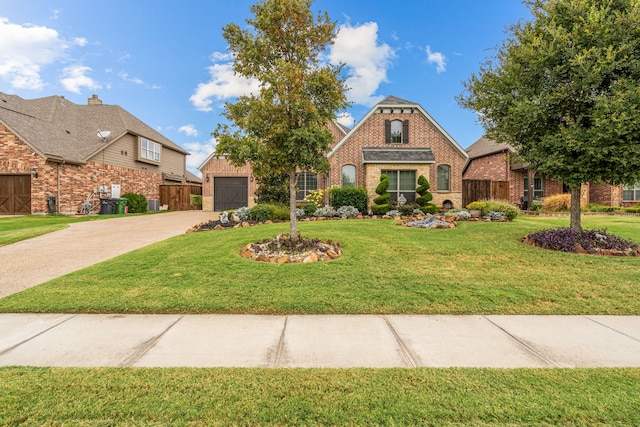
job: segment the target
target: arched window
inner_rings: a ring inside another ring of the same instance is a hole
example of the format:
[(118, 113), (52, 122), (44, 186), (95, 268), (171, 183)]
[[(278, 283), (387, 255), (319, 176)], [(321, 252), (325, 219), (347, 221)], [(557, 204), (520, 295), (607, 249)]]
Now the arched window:
[(342, 187), (349, 186), (356, 186), (356, 167), (353, 165), (342, 165)]
[(450, 166), (446, 165), (439, 165), (437, 169), (437, 191), (450, 191)]
[(390, 120), (386, 119), (385, 122), (385, 143), (408, 143), (408, 134), (409, 120)]

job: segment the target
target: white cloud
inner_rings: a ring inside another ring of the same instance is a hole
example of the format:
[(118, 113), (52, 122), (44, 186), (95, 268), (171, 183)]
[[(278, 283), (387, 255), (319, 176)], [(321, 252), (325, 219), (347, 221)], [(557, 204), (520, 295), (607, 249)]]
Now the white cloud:
[(194, 125), (190, 124), (182, 126), (178, 129), (179, 132), (183, 132), (184, 133), (188, 136), (196, 137), (200, 134), (199, 133), (195, 127)]
[(344, 112), (336, 117), (336, 121), (346, 127), (351, 128), (353, 127), (355, 123), (355, 119), (354, 118), (350, 113)]
[(79, 46), (83, 47), (84, 46), (88, 43), (88, 40), (86, 38), (82, 37), (78, 37), (74, 39), (74, 43)]
[(135, 77), (129, 77), (128, 73), (123, 71), (121, 71), (118, 75), (122, 80), (136, 84), (140, 84), (140, 85), (144, 84), (143, 80), (139, 78)]
[(334, 44), (330, 47), (329, 59), (334, 63), (345, 63), (349, 75), (345, 83), (350, 89), (347, 94), (350, 101), (367, 106), (373, 106), (384, 97), (375, 94), (380, 84), (387, 81), (387, 71), (395, 54), (392, 48), (385, 43), (379, 44), (377, 39), (378, 25), (374, 22), (369, 22), (359, 26), (352, 26), (348, 23), (341, 26), (338, 31)]
[(59, 35), (57, 31), (47, 27), (13, 24), (6, 18), (0, 16), (0, 77), (16, 89), (24, 89), (35, 90), (42, 89), (44, 85), (40, 74), (44, 66), (51, 64), (63, 58), (68, 45)]
[(427, 46), (426, 49), (427, 59), (430, 64), (436, 64), (437, 73), (440, 73), (446, 71), (446, 57), (442, 53), (438, 52), (432, 52), (430, 46)]
[(186, 164), (189, 169), (193, 171), (197, 171), (199, 166), (204, 162), (209, 155), (215, 151), (216, 141), (213, 137), (209, 140), (204, 142), (193, 142), (181, 144), (185, 149), (191, 153), (186, 159)]
[[(209, 67), (208, 70), (211, 78), (209, 82), (198, 84), (190, 100), (196, 109), (203, 111), (211, 111), (212, 99), (220, 100), (227, 99), (258, 92), (260, 88), (258, 80), (253, 79), (249, 79), (234, 74), (232, 63), (225, 63), (223, 64), (215, 64)], [(211, 58), (216, 58), (215, 52)]]
[(70, 92), (81, 93), (81, 88), (85, 87), (89, 89), (99, 89), (102, 87), (91, 78), (85, 74), (93, 70), (89, 67), (80, 65), (76, 65), (63, 68), (63, 77), (60, 81), (64, 88)]

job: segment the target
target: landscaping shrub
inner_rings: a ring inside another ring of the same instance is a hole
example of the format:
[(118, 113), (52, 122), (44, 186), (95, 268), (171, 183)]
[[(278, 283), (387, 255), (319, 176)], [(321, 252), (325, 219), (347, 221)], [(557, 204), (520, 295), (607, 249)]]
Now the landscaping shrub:
[(312, 203), (319, 207), (321, 207), (325, 205), (324, 200), (325, 202), (325, 190), (321, 189), (317, 190), (308, 192), (310, 193), (303, 199), (307, 202)]
[(418, 210), (420, 214), (421, 213), (422, 213), (418, 204), (416, 203), (408, 203), (401, 206), (396, 207), (401, 213), (404, 216), (409, 216), (414, 215), (416, 210)]
[(429, 203), (433, 198), (432, 194), (428, 191), (430, 189), (430, 185), (427, 179), (422, 175), (420, 175), (417, 182), (419, 186), (416, 190), (416, 192), (419, 196), (415, 201), (420, 207), (423, 212), (426, 213), (432, 214), (437, 211), (437, 207), (433, 204)]
[(628, 213), (640, 213), (640, 204), (639, 206), (635, 206), (624, 208), (624, 211)]
[(537, 246), (549, 249), (568, 252), (574, 252), (577, 243), (588, 252), (596, 249), (602, 249), (619, 250), (624, 251), (630, 249), (637, 249), (638, 245), (633, 242), (611, 234), (607, 234), (606, 230), (576, 230), (569, 228), (557, 228), (553, 229), (542, 230), (528, 235), (527, 238)]
[(126, 205), (128, 208), (129, 213), (145, 213), (148, 209), (147, 200), (145, 196), (137, 193), (127, 192), (122, 195), (122, 198), (128, 199)]
[(548, 212), (561, 212), (570, 210), (571, 198), (571, 194), (556, 194), (544, 198), (542, 205), (542, 210)]
[(229, 213), (225, 211), (220, 214), (219, 221), (223, 224), (228, 224), (230, 220), (229, 217)]
[(338, 209), (344, 206), (352, 206), (358, 209), (359, 213), (366, 214), (368, 210), (369, 197), (366, 189), (361, 187), (349, 186), (345, 187), (332, 187), (330, 191), (330, 205)]
[(491, 200), (487, 202), (486, 209), (488, 214), (489, 211), (500, 212), (504, 213), (508, 220), (512, 220), (519, 215), (519, 209), (515, 206), (507, 201)]
[(389, 185), (389, 180), (387, 174), (382, 174), (380, 178), (380, 182), (376, 188), (376, 192), (379, 196), (374, 199), (373, 202), (374, 204), (371, 209), (374, 215), (385, 215), (390, 208), (390, 203), (389, 203), (391, 195), (387, 192)]
[(190, 194), (190, 203), (191, 205), (201, 209), (202, 207), (202, 195)]
[(401, 216), (401, 212), (398, 210), (396, 208), (385, 213), (386, 215), (394, 217), (399, 216)]
[(457, 220), (467, 220), (471, 218), (471, 214), (465, 209), (459, 208), (455, 208), (457, 209), (452, 209), (448, 211), (447, 210), (447, 214), (453, 215), (456, 219)]
[(257, 204), (288, 205), (290, 199), (289, 188), (289, 177), (287, 173), (282, 175), (260, 177), (256, 177), (258, 186), (255, 192), (255, 200)]
[(623, 209), (622, 208), (603, 205), (599, 204), (591, 203), (586, 208), (588, 212), (601, 212), (605, 213), (610, 212), (614, 212), (618, 210)]
[(279, 205), (267, 205), (272, 208), (271, 209), (272, 213), (271, 212), (271, 217), (269, 219), (276, 221), (277, 220), (287, 221), (290, 219), (290, 215), (289, 206), (286, 206), (278, 204)]
[(247, 221), (249, 218), (249, 208), (247, 207), (241, 207), (239, 208), (233, 212), (233, 215), (238, 217), (240, 221)]
[(308, 203), (304, 205), (302, 205), (303, 212), (304, 210), (304, 215), (309, 217), (314, 215), (314, 214), (317, 209), (318, 208), (316, 204), (312, 203)]
[(336, 211), (337, 215), (343, 219), (352, 218), (356, 218), (360, 213), (360, 211), (356, 208), (352, 206), (341, 206)]
[(315, 211), (314, 216), (319, 217), (332, 217), (337, 216), (337, 212), (336, 211), (333, 207), (329, 206), (325, 206), (319, 208)]
[(262, 204), (258, 204), (251, 208), (248, 212), (248, 219), (258, 222), (264, 222), (272, 218), (273, 211), (271, 205)]
[(505, 213), (500, 211), (489, 211), (487, 214), (487, 215), (491, 220), (492, 221), (498, 221), (502, 220), (507, 219), (507, 217)]
[(472, 202), (466, 206), (466, 209), (470, 211), (475, 210), (480, 210), (482, 216), (485, 216), (488, 212), (487, 206), (488, 202), (486, 201), (475, 201), (473, 202)]

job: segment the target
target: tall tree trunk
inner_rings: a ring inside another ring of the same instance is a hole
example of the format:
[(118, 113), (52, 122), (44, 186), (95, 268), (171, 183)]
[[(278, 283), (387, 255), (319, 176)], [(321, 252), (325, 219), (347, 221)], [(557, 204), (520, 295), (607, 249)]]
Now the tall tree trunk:
[(581, 230), (581, 214), (580, 210), (581, 194), (581, 184), (575, 187), (571, 187), (570, 191), (571, 191), (570, 221), (570, 228), (574, 230)]
[(290, 200), (289, 204), (290, 214), (290, 237), (292, 238), (296, 235), (297, 231), (296, 203), (296, 174), (294, 168), (289, 174), (289, 184)]

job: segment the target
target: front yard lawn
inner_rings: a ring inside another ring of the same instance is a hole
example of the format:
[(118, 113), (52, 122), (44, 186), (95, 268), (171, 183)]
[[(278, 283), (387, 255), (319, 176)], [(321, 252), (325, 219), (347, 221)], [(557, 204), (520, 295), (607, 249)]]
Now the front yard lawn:
[(0, 218), (0, 246), (6, 245), (68, 227), (70, 223), (98, 220), (112, 217), (115, 215), (87, 216), (46, 215), (29, 215), (25, 216), (17, 216)]
[(640, 424), (640, 369), (522, 369), (504, 370), (480, 369), (145, 369), (115, 368), (111, 369), (3, 368), (0, 372), (0, 425), (173, 425), (261, 425), (420, 425), (447, 426), (564, 425), (579, 426), (610, 425), (631, 426)]
[[(536, 230), (567, 225), (568, 218), (519, 217), (512, 223), (460, 222), (456, 229), (430, 230), (399, 227), (391, 220), (360, 220), (304, 222), (298, 225), (304, 236), (339, 241), (344, 252), (341, 259), (313, 264), (270, 264), (245, 260), (239, 256), (242, 246), (288, 231), (288, 223), (263, 225), (247, 228), (186, 234), (130, 253), (0, 300), (0, 312), (109, 312), (132, 313), (239, 313), (274, 314), (336, 313), (495, 314), (640, 314), (639, 282), (640, 257), (607, 257), (550, 251), (521, 244), (522, 237)], [(640, 218), (628, 216), (584, 216), (583, 221), (585, 228), (606, 228), (610, 232), (640, 243)]]

